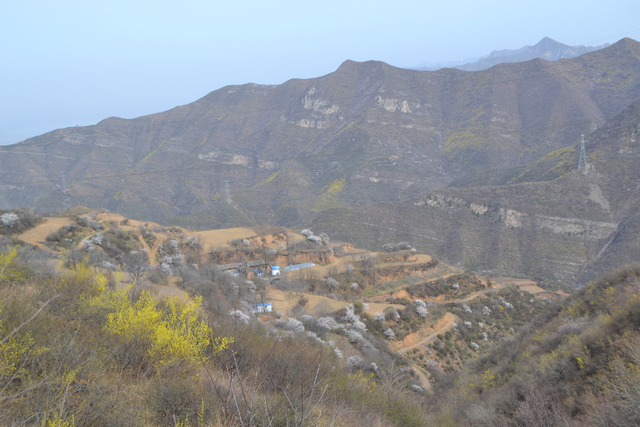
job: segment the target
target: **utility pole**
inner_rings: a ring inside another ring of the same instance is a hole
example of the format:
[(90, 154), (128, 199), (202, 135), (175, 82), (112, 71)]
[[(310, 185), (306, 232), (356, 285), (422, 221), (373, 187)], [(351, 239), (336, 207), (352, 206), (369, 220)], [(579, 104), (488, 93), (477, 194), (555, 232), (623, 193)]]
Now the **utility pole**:
[(581, 146), (579, 159), (578, 166), (578, 171), (583, 171), (584, 175), (588, 175), (588, 169), (586, 155), (584, 136), (582, 133), (581, 138)]

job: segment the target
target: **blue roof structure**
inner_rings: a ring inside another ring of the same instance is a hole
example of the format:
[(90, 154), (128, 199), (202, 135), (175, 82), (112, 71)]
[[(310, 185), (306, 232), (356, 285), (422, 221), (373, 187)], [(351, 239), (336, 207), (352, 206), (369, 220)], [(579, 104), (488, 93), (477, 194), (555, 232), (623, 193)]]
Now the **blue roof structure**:
[(261, 313), (265, 313), (272, 312), (272, 303), (266, 303), (262, 304), (253, 304), (253, 312), (257, 314)]
[(284, 267), (283, 271), (285, 272), (289, 272), (302, 269), (308, 268), (315, 267), (315, 264), (312, 262), (306, 262), (308, 263), (297, 264)]

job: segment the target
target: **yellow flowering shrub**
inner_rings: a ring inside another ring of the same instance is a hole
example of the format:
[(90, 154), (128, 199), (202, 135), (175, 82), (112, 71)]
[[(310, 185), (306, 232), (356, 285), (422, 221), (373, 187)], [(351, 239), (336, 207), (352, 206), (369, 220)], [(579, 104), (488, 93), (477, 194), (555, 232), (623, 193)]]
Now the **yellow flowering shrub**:
[(13, 378), (20, 377), (24, 373), (23, 362), (31, 351), (34, 343), (31, 335), (27, 334), (8, 336), (11, 331), (6, 329), (0, 320), (0, 385)]
[[(201, 309), (201, 298), (186, 300), (175, 297), (167, 300), (163, 303), (158, 303), (149, 292), (143, 291), (137, 301), (132, 301), (128, 294), (130, 287), (115, 291), (108, 290), (106, 277), (98, 274), (94, 290), (83, 302), (85, 309), (108, 313), (106, 317), (105, 330), (125, 343), (129, 343), (139, 340), (145, 341), (148, 354), (155, 366), (159, 367), (176, 362), (181, 362), (193, 367), (205, 360), (204, 351), (211, 343), (211, 330), (204, 320), (200, 320)], [(214, 351), (221, 351), (227, 348), (233, 340), (229, 338), (218, 338), (213, 340)]]
[(47, 418), (46, 423), (43, 423), (43, 426), (48, 427), (75, 427), (75, 420), (73, 415), (69, 421), (65, 421), (58, 412), (53, 414), (52, 418)]
[(14, 247), (13, 249), (7, 251), (0, 254), (0, 285), (5, 283), (9, 283), (15, 281), (24, 280), (25, 276), (24, 272), (17, 267), (15, 262), (18, 254), (18, 247)]

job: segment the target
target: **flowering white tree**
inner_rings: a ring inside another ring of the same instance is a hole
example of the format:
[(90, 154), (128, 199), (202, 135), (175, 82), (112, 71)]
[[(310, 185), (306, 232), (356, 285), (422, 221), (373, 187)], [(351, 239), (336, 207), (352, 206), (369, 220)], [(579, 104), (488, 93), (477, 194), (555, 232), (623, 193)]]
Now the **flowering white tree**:
[(474, 342), (471, 342), (470, 345), (470, 347), (474, 349), (476, 351), (480, 349), (478, 348), (480, 348), (478, 344)]
[(319, 326), (320, 326), (328, 331), (338, 328), (338, 324), (334, 318), (332, 317), (321, 317), (323, 318), (319, 318), (317, 322)]
[(351, 289), (353, 290), (357, 290), (359, 287), (358, 283), (355, 283), (355, 282), (351, 285)]
[(462, 304), (462, 309), (463, 307), (464, 312), (468, 313), (472, 313), (472, 311), (470, 307), (465, 304)]
[(81, 245), (83, 249), (85, 249), (91, 252), (95, 250), (95, 247), (90, 239), (86, 239), (88, 240), (83, 240)]
[(241, 323), (246, 324), (248, 324), (250, 320), (250, 316), (246, 314), (239, 310), (231, 310), (229, 313), (230, 316), (234, 318)]
[(464, 323), (465, 327), (471, 328), (472, 327), (472, 323), (468, 321), (465, 321)]
[(361, 358), (358, 356), (352, 356), (347, 359), (347, 364), (352, 367), (357, 369), (361, 369), (365, 366), (365, 361)]
[(346, 333), (347, 337), (351, 343), (358, 343), (356, 342), (361, 341), (364, 339), (362, 335), (363, 334), (361, 334), (355, 330), (351, 329), (350, 329), (346, 331)]
[(355, 314), (355, 309), (352, 303), (350, 305), (346, 307), (345, 311), (345, 315), (343, 318), (343, 320), (350, 322), (360, 321), (359, 315)]
[(160, 273), (163, 275), (167, 276), (171, 276), (173, 273), (171, 267), (171, 265), (165, 262), (162, 262), (160, 268)]
[(439, 369), (439, 367), (438, 363), (434, 360), (432, 359), (428, 359), (425, 363), (426, 368), (430, 371), (437, 370)]
[(488, 340), (488, 336), (486, 332), (482, 332), (483, 340), (486, 341)]
[(307, 330), (306, 335), (315, 340), (321, 343), (322, 343), (322, 341), (320, 337), (315, 333)]
[(385, 317), (384, 313), (378, 312), (380, 313), (375, 313), (373, 317), (375, 321), (385, 322)]
[(398, 320), (400, 317), (400, 316), (396, 309), (392, 309), (388, 311), (389, 315), (388, 317), (394, 320)]
[(423, 389), (419, 386), (417, 384), (413, 384), (411, 387), (414, 392), (422, 393), (423, 391)]
[(9, 228), (14, 227), (17, 222), (19, 221), (19, 217), (14, 213), (4, 213), (0, 218), (1, 222), (2, 221), (3, 225)]
[(117, 266), (113, 264), (108, 261), (103, 261), (100, 265), (101, 268), (112, 271), (117, 271)]
[(428, 315), (428, 311), (426, 307), (424, 306), (417, 306), (416, 309), (417, 314), (422, 318), (426, 317)]
[(486, 306), (485, 306), (482, 311), (482, 314), (485, 316), (489, 316), (491, 314), (491, 310)]
[(328, 277), (326, 281), (327, 285), (330, 288), (328, 289), (334, 290), (338, 288), (338, 286), (339, 282), (334, 278), (332, 277)]
[(349, 329), (353, 329), (358, 331), (361, 333), (363, 333), (367, 331), (366, 325), (361, 321), (359, 320), (355, 320), (349, 327)]
[(513, 309), (513, 305), (510, 303), (504, 300), (504, 298), (500, 297), (499, 299), (501, 303), (505, 308), (509, 309)]
[(299, 333), (304, 332), (305, 328), (301, 321), (294, 318), (290, 318), (288, 319), (279, 319), (274, 322), (274, 325), (279, 328), (286, 331), (290, 331), (295, 333)]
[(313, 242), (317, 244), (322, 244), (322, 238), (318, 236), (312, 235), (307, 237), (307, 240)]
[(388, 340), (393, 340), (391, 339), (395, 338), (395, 334), (391, 328), (388, 328), (388, 329), (384, 331), (384, 335), (386, 336)]

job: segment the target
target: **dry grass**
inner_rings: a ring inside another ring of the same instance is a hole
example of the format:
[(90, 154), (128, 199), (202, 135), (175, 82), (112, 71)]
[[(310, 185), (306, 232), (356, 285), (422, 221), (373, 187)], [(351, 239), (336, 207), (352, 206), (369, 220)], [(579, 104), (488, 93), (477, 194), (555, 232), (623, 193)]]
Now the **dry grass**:
[(121, 215), (113, 213), (106, 213), (105, 212), (97, 214), (97, 219), (104, 221), (116, 221), (119, 223), (123, 220), (128, 219), (128, 225), (119, 225), (124, 230), (137, 230), (140, 225), (144, 225), (146, 224), (150, 227), (159, 226), (157, 223), (145, 221), (140, 221), (132, 219), (127, 218)]
[(412, 255), (413, 261), (405, 261), (386, 263), (380, 263), (380, 268), (386, 267), (406, 265), (415, 264), (427, 263), (432, 261), (432, 257), (428, 255), (424, 254), (416, 254)]
[(545, 290), (535, 285), (529, 285), (527, 286), (521, 286), (520, 289), (521, 290), (535, 295), (541, 292), (545, 292)]
[(247, 228), (238, 227), (236, 228), (213, 230), (198, 231), (193, 233), (197, 236), (202, 238), (204, 243), (204, 247), (207, 248), (210, 246), (217, 247), (224, 247), (228, 248), (231, 247), (230, 243), (232, 240), (249, 238), (257, 236), (256, 232)]
[[(269, 288), (268, 298), (273, 305), (274, 310), (281, 310), (286, 313), (292, 308), (296, 306), (300, 297), (303, 296), (308, 300), (307, 307), (312, 311), (315, 306), (325, 301), (331, 309), (335, 311), (347, 307), (349, 303), (342, 301), (338, 301), (327, 297), (304, 293), (289, 292), (278, 290), (273, 288)], [(404, 309), (404, 306), (396, 304), (374, 303), (369, 303), (369, 308), (365, 312), (370, 315), (381, 312), (387, 307), (392, 307), (396, 309)]]
[(46, 250), (51, 250), (44, 245), (44, 243), (46, 238), (50, 233), (58, 230), (66, 224), (75, 223), (71, 218), (45, 218), (44, 222), (29, 230), (17, 236), (18, 239), (30, 244), (32, 244)]

